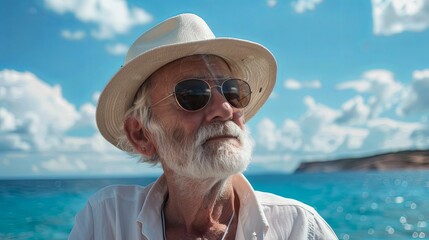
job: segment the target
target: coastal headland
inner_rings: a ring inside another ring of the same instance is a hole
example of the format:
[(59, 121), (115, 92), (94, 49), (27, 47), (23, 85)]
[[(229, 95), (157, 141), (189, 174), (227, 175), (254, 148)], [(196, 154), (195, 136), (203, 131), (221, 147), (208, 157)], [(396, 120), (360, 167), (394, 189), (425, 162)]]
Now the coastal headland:
[(398, 170), (421, 169), (425, 169), (429, 170), (429, 150), (411, 150), (407, 151), (403, 151), (386, 153), (363, 157), (355, 158), (346, 158), (328, 161), (303, 162), (294, 172), (326, 172), (349, 171), (375, 171)]

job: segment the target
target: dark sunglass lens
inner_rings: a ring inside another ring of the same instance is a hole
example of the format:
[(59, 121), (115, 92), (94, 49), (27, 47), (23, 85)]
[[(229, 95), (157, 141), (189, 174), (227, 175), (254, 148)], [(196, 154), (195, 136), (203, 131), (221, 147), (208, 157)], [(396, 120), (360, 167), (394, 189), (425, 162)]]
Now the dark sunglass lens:
[(211, 92), (209, 87), (207, 83), (201, 80), (193, 79), (190, 80), (186, 80), (178, 83), (175, 88), (175, 96), (178, 102), (183, 109), (190, 111), (195, 111), (200, 109), (204, 107), (209, 101)]
[(223, 83), (222, 88), (223, 93), (228, 102), (234, 107), (237, 108), (243, 108), (247, 106), (249, 104), (251, 96), (251, 91), (250, 87), (248, 83), (242, 80), (236, 79), (229, 79)]

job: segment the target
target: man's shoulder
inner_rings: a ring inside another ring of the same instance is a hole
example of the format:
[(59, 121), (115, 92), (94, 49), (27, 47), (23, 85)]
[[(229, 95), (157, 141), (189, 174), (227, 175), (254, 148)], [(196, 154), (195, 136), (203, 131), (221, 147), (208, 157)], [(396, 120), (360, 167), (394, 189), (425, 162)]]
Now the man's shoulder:
[(89, 198), (89, 202), (93, 205), (99, 204), (103, 202), (109, 201), (113, 201), (117, 202), (119, 201), (123, 202), (130, 201), (135, 202), (144, 201), (145, 198), (152, 185), (151, 183), (147, 186), (133, 185), (113, 185), (107, 186), (101, 189), (95, 193)]
[[(271, 234), (281, 232), (285, 232), (286, 235), (291, 236), (296, 236), (292, 239), (338, 239), (330, 226), (326, 222), (317, 212), (314, 208), (306, 204), (296, 200), (279, 196), (274, 194), (263, 192), (255, 192), (257, 198), (272, 229)], [(269, 239), (279, 239), (278, 235)], [(301, 226), (301, 228), (294, 228), (294, 226)], [(278, 223), (285, 223), (279, 225)], [(301, 237), (295, 237), (300, 235)]]
[(279, 207), (288, 208), (311, 213), (315, 213), (316, 212), (314, 208), (304, 203), (294, 199), (287, 198), (277, 195), (271, 193), (255, 191), (256, 196), (260, 204), (265, 207)]

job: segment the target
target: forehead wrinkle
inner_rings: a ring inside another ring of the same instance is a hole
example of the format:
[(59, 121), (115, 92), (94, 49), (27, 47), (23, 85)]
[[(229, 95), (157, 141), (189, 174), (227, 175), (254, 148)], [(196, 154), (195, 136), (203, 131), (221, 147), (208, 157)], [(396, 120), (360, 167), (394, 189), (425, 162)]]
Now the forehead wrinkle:
[[(204, 79), (212, 79), (223, 78), (226, 76), (230, 76), (231, 72), (230, 67), (224, 59), (218, 56), (212, 55), (194, 55), (192, 56), (185, 57), (179, 60), (179, 71), (181, 76), (182, 74), (182, 79), (188, 77), (192, 77)], [(203, 66), (197, 68), (191, 66), (193, 65)], [(225, 64), (223, 66), (222, 62)]]

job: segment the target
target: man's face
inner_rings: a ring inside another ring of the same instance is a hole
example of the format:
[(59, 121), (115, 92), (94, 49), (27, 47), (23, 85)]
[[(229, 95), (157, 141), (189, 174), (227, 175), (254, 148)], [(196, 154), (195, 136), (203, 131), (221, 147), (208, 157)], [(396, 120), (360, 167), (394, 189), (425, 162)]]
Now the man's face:
[[(244, 170), (247, 166), (251, 158), (252, 142), (244, 127), (244, 118), (242, 109), (233, 108), (216, 88), (212, 88), (210, 101), (206, 107), (198, 111), (192, 112), (185, 111), (179, 107), (173, 95), (152, 108), (153, 116), (149, 132), (153, 137), (156, 150), (164, 167), (169, 169), (180, 175), (195, 178), (223, 178)], [(217, 80), (234, 77), (223, 59), (213, 56), (190, 56), (173, 62), (166, 65), (155, 73), (151, 78), (152, 90), (150, 88), (151, 102), (155, 103), (172, 93), (175, 83), (191, 78), (205, 79), (212, 86), (220, 84)]]

